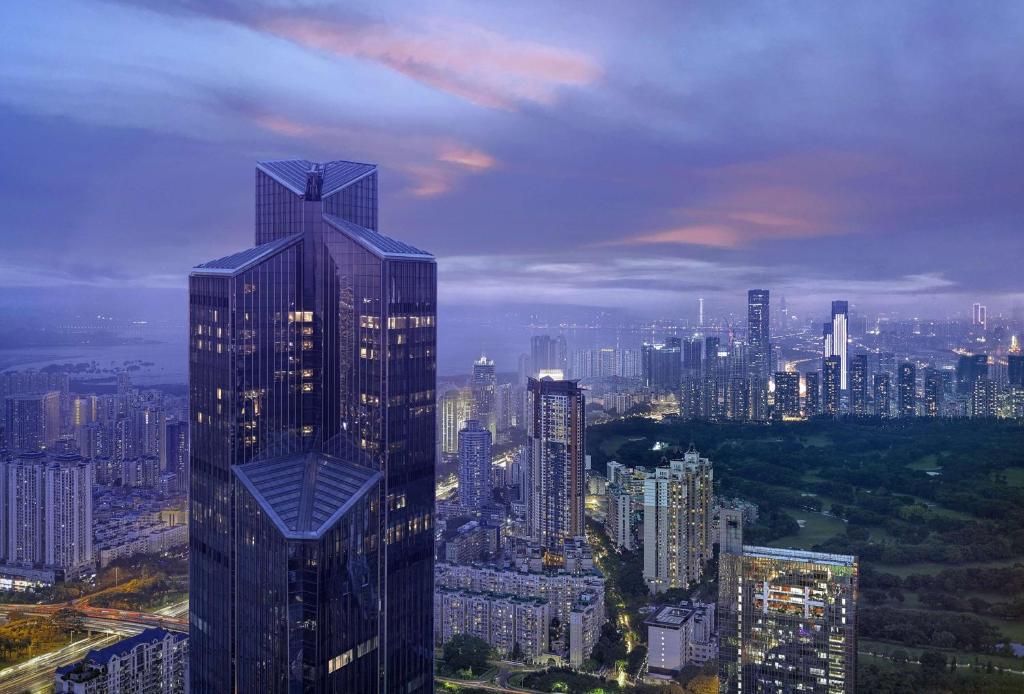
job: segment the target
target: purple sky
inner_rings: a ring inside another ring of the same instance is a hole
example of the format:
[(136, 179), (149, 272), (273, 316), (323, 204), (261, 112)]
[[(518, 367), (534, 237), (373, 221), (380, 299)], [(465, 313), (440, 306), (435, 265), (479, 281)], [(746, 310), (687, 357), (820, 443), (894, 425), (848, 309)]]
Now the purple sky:
[(531, 302), (595, 306), (690, 314), (700, 294), (712, 305), (739, 306), (748, 287), (767, 286), (795, 307), (826, 314), (830, 298), (847, 298), (864, 307), (940, 316), (966, 312), (972, 300), (986, 300), (994, 312), (1024, 303), (1024, 174), (1024, 2), (892, 3), (469, 2), (384, 3), (255, 1), (33, 2), (0, 7), (0, 235), (0, 291), (9, 296), (101, 297), (130, 287), (134, 296), (178, 295), (190, 266), (252, 244), (253, 163), (260, 158), (348, 158), (381, 164), (383, 231), (436, 253), (441, 266), (441, 298), (448, 306)]

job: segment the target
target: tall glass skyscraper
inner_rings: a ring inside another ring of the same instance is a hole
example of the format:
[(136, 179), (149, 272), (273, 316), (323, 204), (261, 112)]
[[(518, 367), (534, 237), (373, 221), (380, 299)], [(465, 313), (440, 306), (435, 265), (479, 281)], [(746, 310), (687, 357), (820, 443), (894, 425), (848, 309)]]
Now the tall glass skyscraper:
[(847, 354), (848, 346), (848, 333), (849, 307), (847, 301), (838, 300), (831, 303), (831, 323), (825, 325), (824, 334), (824, 360), (833, 357), (839, 357), (840, 381), (840, 389), (845, 392), (848, 387), (848, 370), (849, 366)]
[(432, 692), (433, 485), (435, 460), (436, 268), (432, 255), (377, 233), (377, 167), (365, 163), (290, 161), (261, 162), (256, 169), (256, 247), (195, 267), (190, 278), (190, 417), (191, 421), (190, 576), (191, 683), (193, 691)]
[(720, 594), (719, 607), (720, 641), (719, 667), (721, 693), (740, 694), (750, 692), (809, 692), (827, 694), (851, 694), (856, 691), (857, 642), (856, 637), (856, 611), (858, 591), (858, 560), (853, 556), (743, 545), (739, 554), (723, 553), (720, 558)]

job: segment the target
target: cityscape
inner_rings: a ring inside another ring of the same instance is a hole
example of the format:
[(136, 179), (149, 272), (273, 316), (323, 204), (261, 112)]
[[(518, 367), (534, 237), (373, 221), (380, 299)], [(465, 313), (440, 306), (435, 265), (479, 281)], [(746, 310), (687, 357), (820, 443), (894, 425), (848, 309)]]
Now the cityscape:
[[(1024, 17), (1011, 3), (970, 10), (922, 3), (913, 19), (892, 8), (837, 9), (669, 7), (510, 8), (445, 4), (429, 11), (308, 3), (87, 2), (52, 20), (33, 7), (0, 11), (11, 67), (0, 109), (16, 161), (1, 166), (0, 353), (0, 694), (168, 694), (238, 692), (409, 694), (879, 694), (1024, 692), (1024, 305), (1020, 182), (1008, 167), (1020, 135), (1020, 78), (1000, 66), (1022, 53), (1007, 28)], [(98, 164), (80, 167), (81, 188), (62, 197), (19, 137), (64, 166), (94, 150)], [(935, 54), (872, 32), (882, 25), (961, 52), (967, 65), (937, 70)], [(811, 67), (840, 38), (853, 63), (870, 52), (893, 76), (829, 59)], [(64, 76), (43, 75), (32, 65), (72, 70), (43, 40), (60, 36), (82, 64)], [(726, 117), (718, 86), (749, 89), (750, 113)], [(822, 102), (803, 115), (763, 95), (761, 78), (801, 103)], [(831, 87), (833, 73), (889, 105), (879, 110)], [(686, 61), (702, 78), (675, 74), (670, 45), (687, 37)], [(649, 26), (651, 47), (625, 50), (619, 38)], [(53, 206), (53, 232), (26, 233)], [(705, 102), (683, 126), (675, 110)], [(801, 142), (774, 129), (807, 126)], [(360, 93), (329, 96), (332, 80)], [(915, 133), (904, 118), (932, 113)], [(765, 57), (780, 76), (749, 67)]]

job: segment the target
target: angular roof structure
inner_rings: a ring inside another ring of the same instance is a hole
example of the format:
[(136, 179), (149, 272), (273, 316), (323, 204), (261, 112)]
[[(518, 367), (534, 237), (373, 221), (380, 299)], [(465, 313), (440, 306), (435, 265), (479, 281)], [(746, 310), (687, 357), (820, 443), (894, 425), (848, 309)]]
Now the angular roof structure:
[(333, 526), (348, 510), (384, 477), (379, 471), (355, 465), (321, 452), (301, 452), (293, 455), (250, 462), (232, 468), (235, 475), (242, 482), (287, 539), (316, 539)]
[(326, 198), (367, 175), (376, 171), (376, 166), (372, 164), (339, 160), (319, 163), (298, 159), (296, 160), (281, 160), (258, 162), (257, 168), (297, 194), (302, 196), (306, 193), (309, 174), (313, 169), (319, 169), (322, 177), (321, 196)]
[(288, 247), (301, 241), (302, 233), (296, 233), (252, 248), (198, 265), (193, 270), (193, 274), (204, 274), (233, 275), (248, 269)]
[(432, 254), (405, 243), (379, 233), (333, 215), (324, 214), (323, 218), (327, 223), (379, 257), (397, 259), (405, 258), (428, 259), (433, 259)]

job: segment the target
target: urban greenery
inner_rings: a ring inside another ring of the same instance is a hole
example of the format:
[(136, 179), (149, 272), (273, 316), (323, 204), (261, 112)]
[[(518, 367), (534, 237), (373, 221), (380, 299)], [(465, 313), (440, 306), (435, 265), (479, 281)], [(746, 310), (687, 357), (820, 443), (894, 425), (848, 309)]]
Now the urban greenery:
[[(1013, 659), (1011, 645), (1024, 642), (1024, 427), (1015, 421), (912, 418), (897, 420), (843, 418), (766, 424), (709, 423), (631, 417), (588, 428), (587, 446), (594, 470), (603, 471), (609, 459), (633, 466), (653, 467), (692, 444), (715, 464), (716, 493), (757, 504), (758, 522), (744, 531), (746, 542), (855, 554), (860, 557), (862, 597), (859, 630), (862, 638), (904, 648), (931, 649), (943, 657), (967, 662), (973, 654), (1002, 655), (1021, 671), (1021, 659)], [(923, 680), (925, 667), (912, 663), (901, 669), (883, 661), (864, 676), (880, 691), (921, 691), (935, 683)], [(973, 691), (976, 681), (946, 683), (947, 691)], [(956, 672), (953, 679), (987, 673)], [(1005, 674), (1020, 690), (1020, 676)]]
[(487, 642), (480, 638), (466, 634), (460, 634), (453, 636), (443, 647), (443, 659), (438, 665), (438, 670), (443, 674), (465, 677), (478, 676), (490, 668), (488, 658), (492, 655), (492, 650)]
[(33, 657), (59, 648), (69, 643), (73, 637), (82, 638), (83, 632), (81, 616), (72, 609), (62, 609), (51, 617), (43, 616), (29, 616), (16, 612), (9, 613), (6, 622), (0, 626), (0, 668), (16, 664)]

